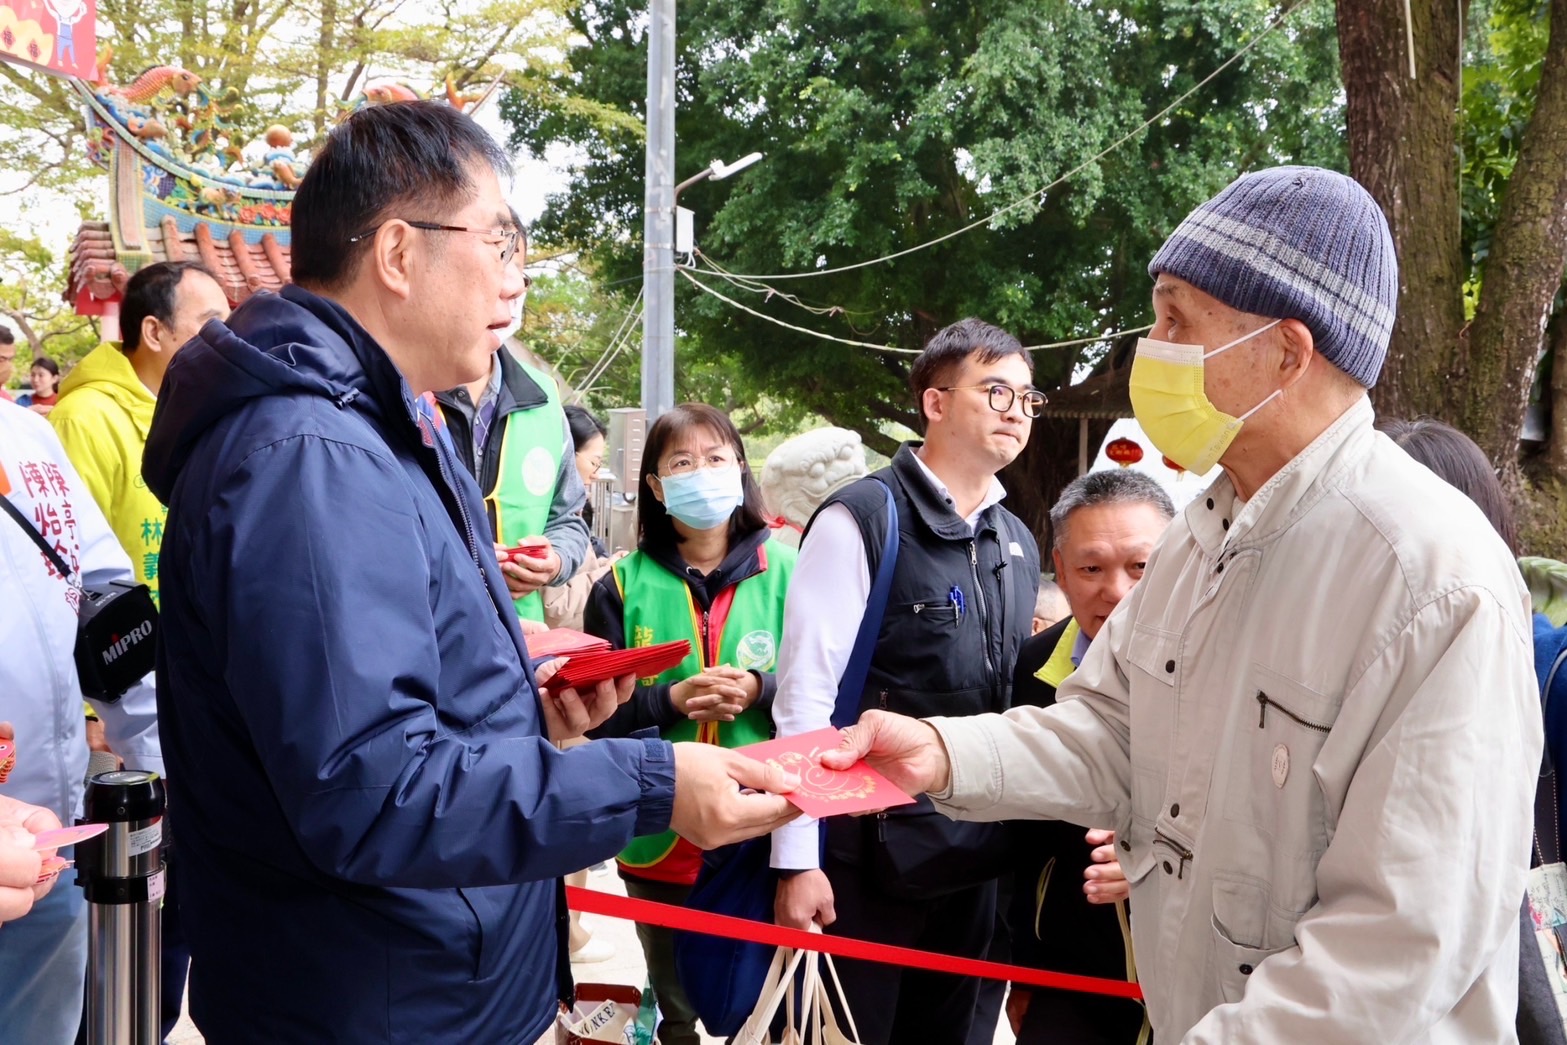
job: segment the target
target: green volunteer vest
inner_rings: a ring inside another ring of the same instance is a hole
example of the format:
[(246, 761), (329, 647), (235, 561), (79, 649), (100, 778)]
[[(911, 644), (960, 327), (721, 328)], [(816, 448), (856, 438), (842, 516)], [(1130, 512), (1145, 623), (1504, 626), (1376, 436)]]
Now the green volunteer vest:
[[(546, 402), (534, 408), (513, 411), (506, 416), (495, 486), (487, 499), (493, 512), (498, 543), (509, 548), (516, 545), (520, 539), (544, 534), (564, 453), (564, 417), (555, 380), (518, 359), (519, 366), (546, 392)], [(537, 591), (513, 601), (519, 617), (543, 622), (544, 616), (542, 597)]]
[[(702, 615), (687, 584), (640, 550), (629, 554), (611, 568), (623, 604), (626, 646), (638, 647), (685, 639), (691, 641), (692, 653), (679, 665), (640, 683), (676, 682), (696, 674), (715, 663), (764, 672), (774, 672), (783, 623), (785, 593), (795, 563), (796, 550), (769, 540), (758, 549), (763, 570), (721, 594), (708, 614), (707, 643), (704, 648)], [(696, 741), (737, 747), (771, 738), (770, 716), (752, 706), (730, 723), (683, 721), (660, 732), (669, 741)], [(634, 838), (618, 858), (629, 867), (649, 867), (665, 859), (674, 850), (678, 837), (672, 830), (661, 834)]]

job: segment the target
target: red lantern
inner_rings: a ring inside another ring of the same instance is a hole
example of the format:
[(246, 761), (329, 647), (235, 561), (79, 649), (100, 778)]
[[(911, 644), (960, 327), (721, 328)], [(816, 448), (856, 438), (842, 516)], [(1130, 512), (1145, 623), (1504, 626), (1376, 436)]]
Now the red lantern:
[(1167, 456), (1162, 456), (1162, 461), (1165, 466), (1177, 473), (1177, 480), (1183, 477), (1186, 470), (1180, 465)]
[(1106, 456), (1112, 461), (1124, 468), (1141, 461), (1144, 455), (1143, 448), (1134, 440), (1123, 437), (1110, 442), (1105, 449)]

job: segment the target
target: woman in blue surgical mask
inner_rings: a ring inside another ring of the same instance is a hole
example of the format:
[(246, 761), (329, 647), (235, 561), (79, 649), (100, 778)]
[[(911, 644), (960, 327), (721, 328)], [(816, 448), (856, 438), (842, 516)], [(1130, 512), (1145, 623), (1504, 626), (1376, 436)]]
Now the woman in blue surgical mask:
[[(697, 741), (733, 747), (770, 739), (777, 650), (782, 630), (785, 594), (796, 551), (770, 539), (759, 489), (753, 478), (738, 431), (724, 412), (703, 404), (683, 404), (661, 416), (647, 432), (638, 495), (639, 546), (593, 586), (585, 616), (585, 629), (623, 648), (687, 639), (693, 651), (679, 666), (651, 679), (641, 679), (631, 699), (592, 736), (623, 736), (653, 726), (671, 741)], [(701, 852), (671, 832), (634, 839), (617, 861), (629, 895), (683, 905), (701, 867)], [(662, 1015), (658, 1036), (665, 1045), (699, 1045), (696, 1015), (677, 978), (670, 930), (638, 925), (638, 933)]]

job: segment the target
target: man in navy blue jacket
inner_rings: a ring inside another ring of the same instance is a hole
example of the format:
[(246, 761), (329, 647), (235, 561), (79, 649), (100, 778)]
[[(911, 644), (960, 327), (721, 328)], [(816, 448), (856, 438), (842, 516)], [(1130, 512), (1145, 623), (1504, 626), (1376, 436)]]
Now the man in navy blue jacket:
[(611, 856), (632, 838), (671, 827), (704, 848), (767, 832), (793, 815), (781, 796), (793, 781), (720, 747), (642, 739), (596, 741), (561, 752), (552, 743), (601, 723), (630, 692), (630, 678), (542, 698), (487, 534), (479, 492), (420, 395), (475, 380), (496, 348), (483, 334), (505, 326), (524, 280), (511, 260), (519, 238), (498, 181), (507, 159), (468, 116), (424, 102), (366, 108), (337, 127), (311, 167), (293, 203), (293, 274), (297, 285), (247, 301), (225, 325), (211, 321), (169, 368), (143, 464), (147, 484), (170, 507), (161, 562), (163, 624), (157, 696), (182, 866), (178, 895), (192, 951), (191, 1014), (210, 1042), (535, 1042), (570, 989), (558, 875)]

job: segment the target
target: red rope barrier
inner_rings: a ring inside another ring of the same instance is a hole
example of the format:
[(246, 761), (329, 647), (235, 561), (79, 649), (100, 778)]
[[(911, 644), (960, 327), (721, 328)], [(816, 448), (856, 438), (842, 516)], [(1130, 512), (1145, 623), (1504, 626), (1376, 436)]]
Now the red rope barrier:
[(1137, 983), (1040, 970), (800, 930), (567, 885), (568, 906), (577, 911), (750, 942), (822, 952), (841, 957), (880, 962), (944, 973), (1005, 980), (1025, 985), (1141, 1000), (1143, 994)]

